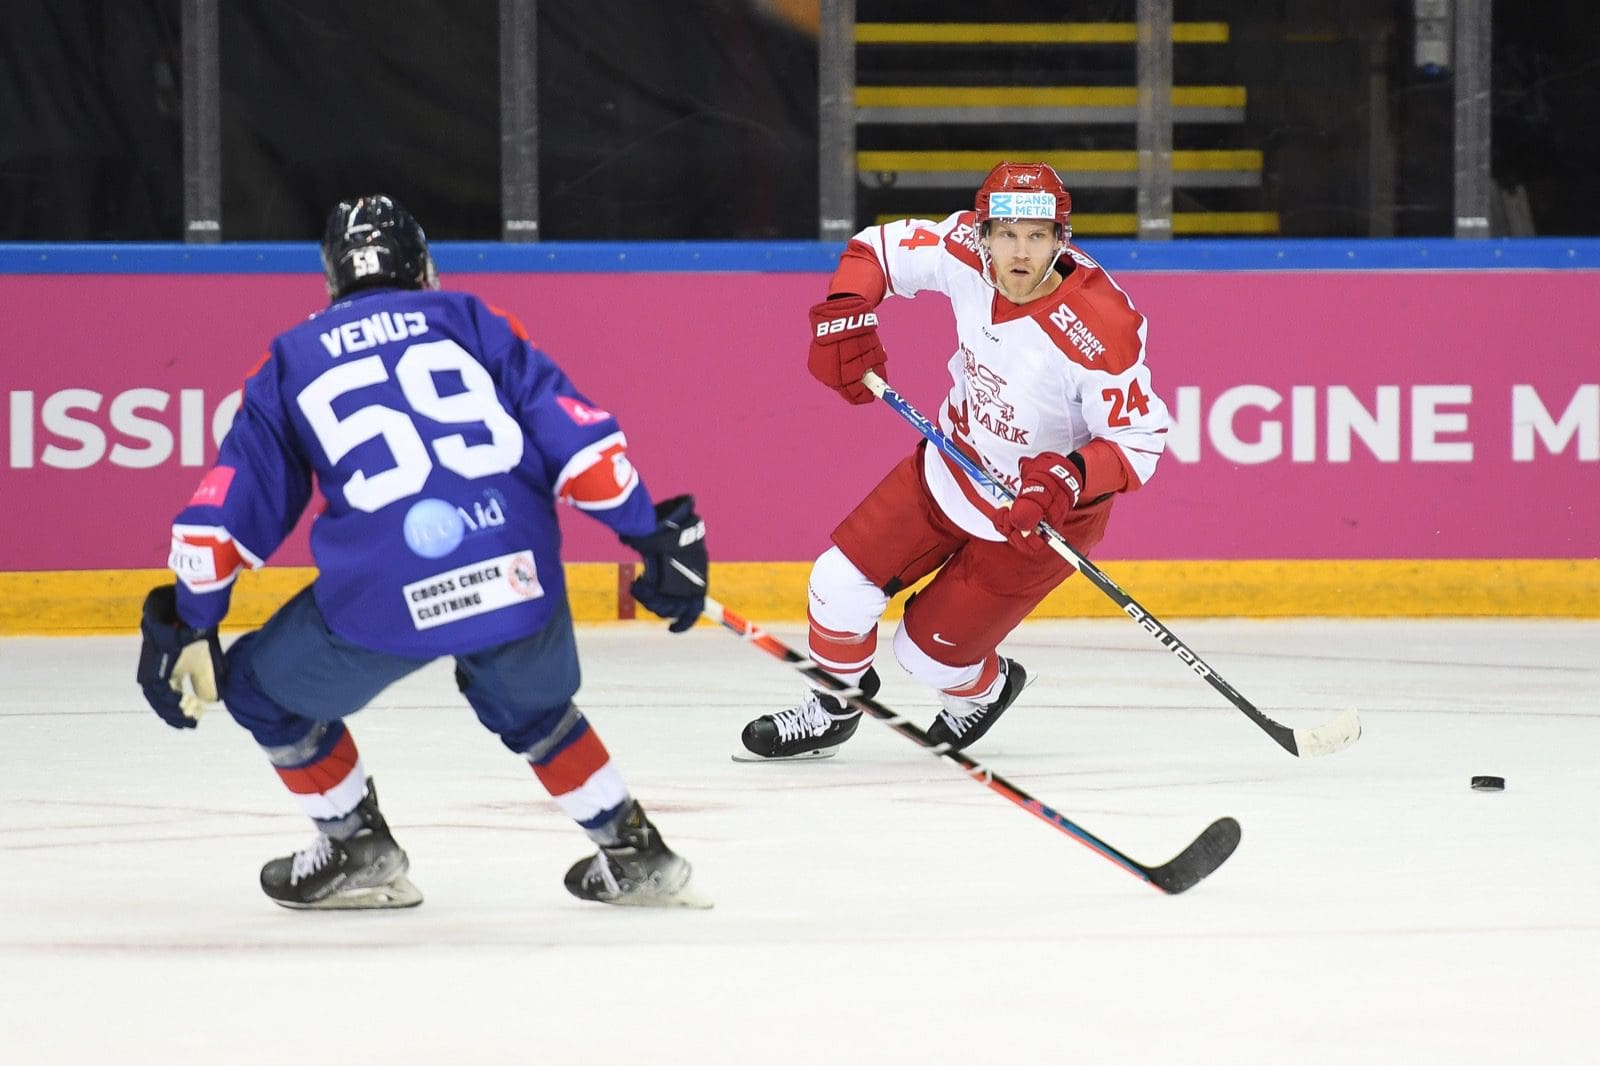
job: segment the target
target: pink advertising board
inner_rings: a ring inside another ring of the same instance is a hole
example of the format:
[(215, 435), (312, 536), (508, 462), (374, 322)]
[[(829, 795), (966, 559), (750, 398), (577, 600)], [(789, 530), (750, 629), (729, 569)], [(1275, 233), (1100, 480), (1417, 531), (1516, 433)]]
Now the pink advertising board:
[[(1107, 559), (1314, 559), (1590, 558), (1600, 554), (1600, 271), (1124, 272), (1118, 278), (1150, 320), (1148, 354), (1156, 388), (1177, 417), (1169, 452), (1148, 488), (1119, 502), (1100, 556)], [(713, 559), (810, 560), (826, 545), (830, 528), (918, 438), (886, 408), (846, 406), (805, 373), (806, 309), (824, 289), (826, 275), (801, 273), (478, 274), (447, 278), (518, 316), (591, 398), (620, 417), (638, 467), (657, 496), (694, 491), (708, 520)], [(0, 360), (0, 571), (161, 567), (170, 520), (215, 456), (214, 433), (230, 421), (233, 394), (272, 335), (322, 304), (321, 279), (312, 275), (0, 275), (5, 351)], [(883, 308), (891, 380), (930, 415), (940, 403), (953, 336), (946, 303), (932, 295)], [(604, 529), (575, 513), (565, 519), (571, 561), (629, 558)], [(295, 536), (274, 561), (306, 564), (303, 534)]]

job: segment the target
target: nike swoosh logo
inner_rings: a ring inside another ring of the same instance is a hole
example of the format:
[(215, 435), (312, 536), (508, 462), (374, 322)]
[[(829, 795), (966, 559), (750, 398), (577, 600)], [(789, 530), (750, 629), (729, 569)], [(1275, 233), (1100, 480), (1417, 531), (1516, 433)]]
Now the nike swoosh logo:
[(935, 632), (932, 636), (932, 639), (937, 643), (952, 647), (956, 646), (955, 642), (950, 641), (943, 639), (939, 633)]

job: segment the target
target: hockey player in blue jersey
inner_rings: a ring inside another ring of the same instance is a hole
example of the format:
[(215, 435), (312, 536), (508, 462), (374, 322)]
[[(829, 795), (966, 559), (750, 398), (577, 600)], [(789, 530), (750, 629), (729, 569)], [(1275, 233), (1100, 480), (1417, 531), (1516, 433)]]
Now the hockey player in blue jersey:
[[(262, 867), (262, 890), (283, 906), (308, 909), (408, 907), (422, 902), (344, 720), (388, 686), (440, 656), (454, 657), (458, 686), (484, 726), (524, 759), (557, 803), (597, 843), (597, 854), (570, 867), (565, 886), (580, 899), (628, 905), (706, 906), (690, 886), (691, 866), (665, 845), (576, 704), (579, 668), (560, 555), (556, 502), (571, 504), (609, 526), (644, 559), (633, 597), (682, 633), (702, 613), (708, 568), (703, 526), (688, 495), (655, 504), (627, 457), (625, 436), (613, 416), (591, 403), (512, 318), (466, 293), (440, 291), (424, 232), (390, 197), (375, 195), (340, 203), (329, 217), (321, 248), (331, 306), (278, 336), (244, 389), (242, 405), (212, 467), (174, 523), (170, 564), (179, 581), (152, 590), (144, 606), (138, 680), (151, 706), (170, 726), (193, 728), (208, 702), (219, 699), (257, 742), (319, 832), (310, 847)], [(238, 572), (262, 565), (294, 528), (316, 486), (326, 503), (310, 528), (316, 580), (223, 654), (217, 636)]]

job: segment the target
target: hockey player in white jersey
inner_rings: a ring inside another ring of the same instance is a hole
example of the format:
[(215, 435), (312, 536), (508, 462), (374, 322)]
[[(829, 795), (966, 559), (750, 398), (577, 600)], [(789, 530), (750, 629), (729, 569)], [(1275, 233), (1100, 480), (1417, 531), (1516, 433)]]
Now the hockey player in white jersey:
[[(921, 441), (832, 532), (833, 545), (816, 560), (809, 579), (809, 655), (818, 665), (870, 696), (877, 691), (877, 627), (891, 596), (938, 571), (908, 602), (892, 643), (899, 665), (936, 692), (940, 710), (926, 733), (932, 742), (961, 750), (982, 737), (1025, 688), (1023, 665), (998, 655), (997, 646), (1073, 569), (1030, 531), (1045, 519), (1085, 556), (1103, 537), (1115, 496), (1146, 484), (1163, 452), (1169, 417), (1146, 368), (1146, 320), (1107, 272), (1071, 241), (1070, 195), (1050, 165), (1000, 163), (976, 193), (974, 208), (937, 221), (905, 220), (866, 228), (848, 242), (825, 300), (811, 308), (810, 372), (853, 405), (875, 399), (861, 379), (869, 369), (886, 378), (887, 355), (877, 336), (877, 306), (886, 298), (935, 291), (950, 299), (958, 343), (947, 364), (953, 383), (938, 422), (957, 447), (1016, 495), (1007, 509), (936, 449)], [(829, 694), (813, 690), (797, 706), (752, 720), (743, 730), (741, 760), (829, 757), (856, 731), (860, 713)]]

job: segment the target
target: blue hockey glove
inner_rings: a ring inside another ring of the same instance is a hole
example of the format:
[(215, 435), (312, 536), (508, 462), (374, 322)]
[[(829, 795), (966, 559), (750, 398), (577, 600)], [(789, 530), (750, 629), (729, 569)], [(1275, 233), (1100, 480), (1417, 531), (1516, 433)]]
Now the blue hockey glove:
[(217, 702), (224, 671), (224, 662), (216, 628), (196, 629), (183, 624), (176, 609), (176, 585), (166, 585), (152, 589), (145, 600), (140, 628), (143, 640), (136, 678), (149, 704), (166, 723), (175, 728), (194, 728), (209, 702)]
[(632, 583), (631, 592), (634, 599), (658, 616), (672, 620), (669, 630), (677, 634), (691, 628), (704, 610), (709, 562), (706, 546), (704, 521), (694, 512), (694, 501), (692, 495), (683, 495), (655, 504), (657, 527), (651, 534), (639, 537), (622, 536), (622, 541), (640, 553), (644, 566), (643, 573)]

